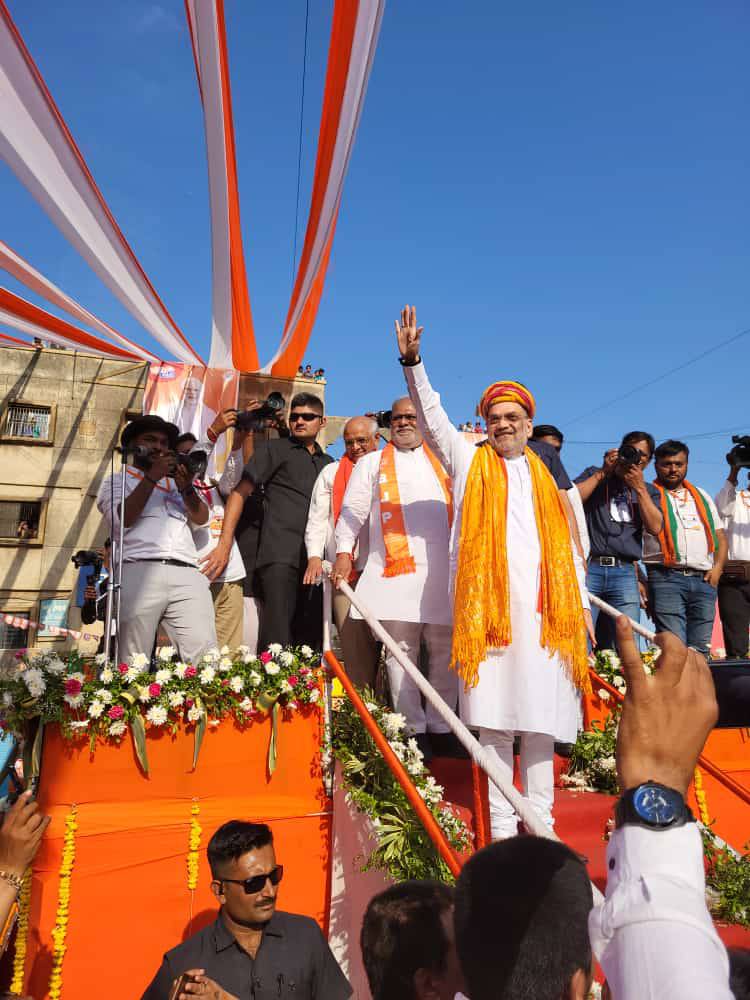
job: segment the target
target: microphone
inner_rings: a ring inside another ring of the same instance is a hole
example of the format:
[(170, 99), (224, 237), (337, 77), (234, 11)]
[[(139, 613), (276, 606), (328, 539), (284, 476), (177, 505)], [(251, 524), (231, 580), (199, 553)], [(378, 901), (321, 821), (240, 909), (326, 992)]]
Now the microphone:
[(124, 447), (120, 446), (116, 446), (114, 450), (118, 453), (127, 456), (131, 455), (136, 458), (141, 459), (147, 459), (153, 454), (152, 450), (142, 445), (129, 445)]

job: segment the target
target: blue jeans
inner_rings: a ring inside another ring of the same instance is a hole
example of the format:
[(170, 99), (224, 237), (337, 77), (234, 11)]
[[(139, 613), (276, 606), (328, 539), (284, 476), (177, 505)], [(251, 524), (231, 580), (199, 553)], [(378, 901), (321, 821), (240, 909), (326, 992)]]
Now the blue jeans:
[(658, 631), (668, 631), (674, 633), (685, 644), (699, 650), (706, 655), (709, 651), (716, 607), (717, 593), (716, 589), (703, 580), (703, 575), (685, 575), (677, 571), (649, 565), (648, 574), (650, 611)]
[[(586, 583), (589, 592), (599, 597), (636, 621), (640, 620), (640, 598), (635, 564), (617, 566), (604, 566), (592, 561), (588, 566)], [(591, 612), (594, 625), (596, 629), (598, 645), (603, 648), (614, 648), (614, 621), (606, 615), (598, 625), (599, 609), (592, 604)]]

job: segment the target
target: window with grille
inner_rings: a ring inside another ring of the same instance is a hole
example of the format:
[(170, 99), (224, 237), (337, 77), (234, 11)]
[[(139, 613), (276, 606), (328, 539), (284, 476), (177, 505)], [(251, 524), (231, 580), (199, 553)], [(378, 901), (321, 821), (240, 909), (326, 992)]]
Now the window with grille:
[(0, 611), (0, 649), (8, 650), (21, 649), (27, 647), (28, 643), (28, 630), (6, 623), (4, 616), (13, 614), (13, 617), (26, 618), (30, 618), (30, 609), (26, 609), (21, 611)]
[(0, 500), (0, 540), (33, 541), (40, 540), (40, 530), (42, 510), (42, 501), (32, 501)]
[(50, 440), (51, 406), (21, 402), (11, 402), (8, 406), (5, 416), (3, 431), (3, 437), (20, 438), (45, 442)]

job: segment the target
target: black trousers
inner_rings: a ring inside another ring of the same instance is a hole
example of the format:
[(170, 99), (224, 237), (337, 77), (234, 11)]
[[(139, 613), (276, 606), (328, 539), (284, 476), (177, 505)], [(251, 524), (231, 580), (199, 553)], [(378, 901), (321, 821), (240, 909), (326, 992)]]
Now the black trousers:
[(285, 646), (306, 644), (319, 651), (322, 643), (322, 588), (318, 586), (302, 586), (303, 569), (281, 564), (270, 564), (256, 569), (256, 574), (260, 589), (260, 616), (258, 650), (263, 652), (272, 642)]
[(750, 581), (720, 582), (718, 588), (718, 601), (727, 658), (744, 658), (748, 656), (748, 648), (750, 644), (748, 637), (748, 630), (750, 626)]

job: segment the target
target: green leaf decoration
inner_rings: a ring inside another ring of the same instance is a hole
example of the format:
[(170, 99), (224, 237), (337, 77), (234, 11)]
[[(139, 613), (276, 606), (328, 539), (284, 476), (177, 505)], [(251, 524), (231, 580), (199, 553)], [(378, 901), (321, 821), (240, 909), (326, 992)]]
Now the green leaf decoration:
[[(207, 723), (207, 718), (205, 710), (196, 723), (194, 737), (194, 752), (193, 756), (192, 769), (196, 769), (199, 755), (206, 729)], [(196, 704), (198, 708), (202, 707), (199, 699)]]
[(143, 718), (140, 714), (134, 714), (130, 720), (131, 730), (136, 755), (139, 763), (146, 776), (149, 776), (149, 767), (146, 746), (146, 739), (145, 726)]
[(271, 712), (272, 725), (271, 730), (271, 734), (269, 742), (268, 757), (267, 765), (269, 774), (273, 774), (276, 768), (277, 760), (278, 727), (279, 703), (275, 699)]

